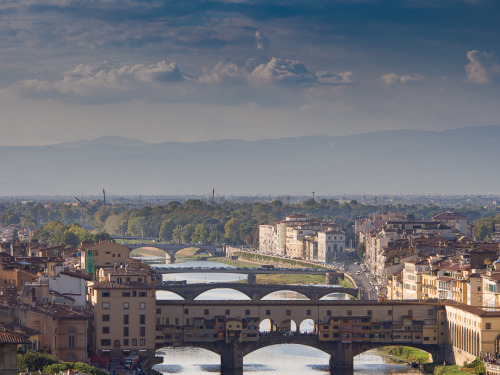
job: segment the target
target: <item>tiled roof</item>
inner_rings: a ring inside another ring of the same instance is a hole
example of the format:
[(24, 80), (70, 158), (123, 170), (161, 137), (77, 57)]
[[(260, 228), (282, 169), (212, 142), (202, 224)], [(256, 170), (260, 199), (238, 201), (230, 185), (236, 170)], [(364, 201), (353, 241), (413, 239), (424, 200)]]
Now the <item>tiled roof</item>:
[(90, 312), (82, 309), (64, 305), (46, 304), (48, 305), (44, 305), (30, 306), (30, 310), (36, 312), (50, 316), (55, 318), (66, 319), (88, 319), (90, 316)]
[(18, 334), (7, 332), (0, 332), (0, 344), (29, 344), (30, 342), (29, 340)]
[(92, 280), (92, 276), (90, 275), (86, 275), (80, 272), (68, 270), (69, 269), (65, 269), (65, 270), (60, 272), (60, 274), (61, 274), (73, 277), (80, 278), (87, 280)]
[(92, 287), (94, 289), (151, 289), (155, 288), (151, 285), (146, 283), (140, 282), (135, 282), (123, 283), (119, 284), (115, 282), (109, 281), (102, 281), (104, 282), (99, 282), (94, 284)]

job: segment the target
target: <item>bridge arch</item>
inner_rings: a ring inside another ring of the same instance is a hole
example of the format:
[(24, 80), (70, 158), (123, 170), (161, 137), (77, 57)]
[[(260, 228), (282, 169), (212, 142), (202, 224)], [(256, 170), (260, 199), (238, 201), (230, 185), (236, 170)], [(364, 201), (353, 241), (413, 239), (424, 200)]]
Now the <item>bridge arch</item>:
[(314, 319), (308, 318), (307, 319), (303, 319), (298, 325), (298, 331), (302, 334), (312, 334), (317, 332), (317, 325)]
[[(251, 296), (244, 292), (234, 288), (216, 288), (212, 287), (198, 294), (193, 300), (215, 300), (219, 299), (228, 300), (252, 300)], [(234, 297), (243, 297), (241, 298), (229, 298), (232, 296), (225, 295), (221, 298), (220, 295), (211, 296), (210, 293), (217, 293), (222, 291), (229, 291), (238, 293)], [(211, 298), (204, 298), (209, 297)]]
[[(310, 300), (312, 299), (303, 293), (293, 289), (294, 288), (290, 288), (288, 289), (279, 289), (272, 291), (265, 295), (260, 298), (260, 300), (294, 300), (301, 299), (306, 300)], [(273, 298), (273, 294), (274, 295), (276, 295), (274, 297), (278, 297), (277, 294), (282, 293), (287, 293), (291, 292), (295, 293), (293, 297), (286, 298), (285, 294), (285, 298)]]

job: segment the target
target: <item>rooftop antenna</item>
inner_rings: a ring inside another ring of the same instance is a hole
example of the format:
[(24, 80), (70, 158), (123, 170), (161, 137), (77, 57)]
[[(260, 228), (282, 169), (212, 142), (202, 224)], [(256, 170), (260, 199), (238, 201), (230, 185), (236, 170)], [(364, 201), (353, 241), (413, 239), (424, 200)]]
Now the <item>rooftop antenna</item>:
[(106, 205), (106, 197), (105, 190), (103, 187), (103, 201), (105, 207)]
[(212, 205), (214, 202), (215, 189), (213, 187), (212, 196)]

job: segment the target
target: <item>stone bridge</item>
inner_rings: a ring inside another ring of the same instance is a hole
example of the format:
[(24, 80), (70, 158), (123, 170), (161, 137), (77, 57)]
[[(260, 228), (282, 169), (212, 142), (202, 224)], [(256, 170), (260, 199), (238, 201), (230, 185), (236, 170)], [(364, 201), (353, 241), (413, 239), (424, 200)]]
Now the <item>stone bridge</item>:
[(215, 289), (231, 289), (236, 290), (244, 294), (252, 300), (259, 300), (268, 295), (274, 292), (283, 291), (292, 291), (297, 292), (312, 300), (318, 300), (327, 295), (334, 293), (340, 293), (347, 294), (355, 298), (359, 298), (359, 290), (355, 288), (331, 287), (308, 285), (271, 285), (259, 284), (255, 285), (232, 283), (221, 283), (174, 285), (165, 284), (157, 286), (157, 290), (163, 290), (172, 292), (180, 296), (186, 300), (193, 300), (204, 292)]
[(175, 254), (179, 251), (186, 248), (197, 248), (199, 249), (197, 253), (201, 253), (205, 252), (210, 254), (212, 256), (225, 256), (224, 249), (222, 246), (198, 244), (197, 245), (179, 244), (171, 244), (165, 243), (157, 242), (152, 244), (148, 243), (138, 243), (132, 244), (127, 246), (132, 250), (143, 247), (151, 247), (159, 249), (165, 251), (167, 260), (168, 258), (172, 264), (175, 260)]
[[(445, 361), (453, 363), (453, 359), (450, 355), (446, 321), (446, 311), (444, 306), (433, 302), (415, 302), (340, 300), (308, 300), (190, 301), (157, 300), (156, 344), (158, 348), (166, 346), (188, 346), (204, 348), (220, 355), (222, 373), (241, 373), (245, 355), (270, 345), (287, 344), (299, 344), (314, 347), (330, 355), (329, 365), (337, 374), (339, 368), (352, 372), (354, 356), (374, 348), (391, 345), (404, 345), (421, 349), (431, 354), (434, 361)], [(304, 327), (309, 327), (308, 333)]]

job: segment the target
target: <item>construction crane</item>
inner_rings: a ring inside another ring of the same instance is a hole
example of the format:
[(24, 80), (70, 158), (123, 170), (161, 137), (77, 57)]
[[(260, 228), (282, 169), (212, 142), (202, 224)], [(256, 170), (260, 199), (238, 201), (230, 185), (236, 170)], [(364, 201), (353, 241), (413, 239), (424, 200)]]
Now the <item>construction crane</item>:
[(76, 197), (74, 198), (84, 207), (93, 215), (94, 215), (94, 212), (86, 205), (79, 199)]

